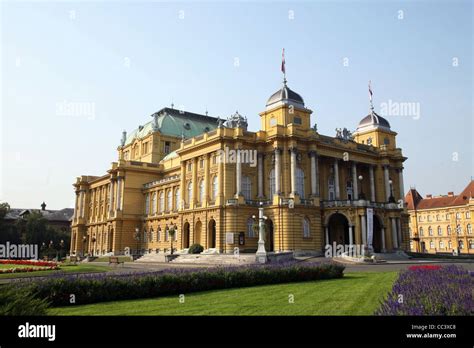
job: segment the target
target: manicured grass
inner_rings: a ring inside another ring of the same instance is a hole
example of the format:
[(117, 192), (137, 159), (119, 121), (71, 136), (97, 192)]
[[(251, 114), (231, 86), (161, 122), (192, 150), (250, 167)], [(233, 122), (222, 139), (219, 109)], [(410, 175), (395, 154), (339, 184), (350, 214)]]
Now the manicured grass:
[(18, 278), (33, 277), (46, 276), (54, 274), (69, 273), (86, 273), (105, 272), (110, 270), (110, 268), (106, 266), (102, 266), (86, 264), (80, 264), (76, 265), (61, 265), (59, 270), (50, 270), (30, 272), (16, 273), (10, 273), (0, 274), (0, 279), (7, 279)]
[[(120, 262), (132, 262), (132, 259), (130, 257), (126, 256), (118, 256), (119, 263)], [(98, 258), (93, 260), (92, 262), (109, 262), (109, 258), (111, 257), (98, 257)]]
[[(384, 298), (391, 289), (398, 272), (362, 272), (358, 273), (346, 273), (342, 279), (323, 280), (308, 282), (283, 284), (204, 292), (185, 295), (185, 302), (180, 304), (178, 295), (153, 299), (118, 301), (78, 306), (55, 308), (49, 310), (49, 315), (372, 315), (379, 306), (380, 301)], [(290, 294), (294, 296), (294, 303), (289, 303)]]

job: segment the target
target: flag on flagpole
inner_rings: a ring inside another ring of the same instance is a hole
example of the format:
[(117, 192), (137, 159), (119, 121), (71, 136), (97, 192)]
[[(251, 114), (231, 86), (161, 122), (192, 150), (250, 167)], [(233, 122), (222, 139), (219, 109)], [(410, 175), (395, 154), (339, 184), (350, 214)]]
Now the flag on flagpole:
[(283, 47), (282, 56), (281, 70), (283, 74), (286, 74), (285, 63), (285, 57), (284, 55), (285, 51)]
[(371, 82), (370, 80), (368, 85), (369, 91), (369, 99), (371, 103), (372, 101), (372, 96), (373, 94), (371, 88)]

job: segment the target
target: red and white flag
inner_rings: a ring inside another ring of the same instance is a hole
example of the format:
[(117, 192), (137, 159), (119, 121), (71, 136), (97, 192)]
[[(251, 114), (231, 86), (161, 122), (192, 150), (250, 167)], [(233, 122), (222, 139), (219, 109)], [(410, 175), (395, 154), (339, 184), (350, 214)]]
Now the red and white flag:
[(370, 80), (368, 85), (369, 95), (369, 99), (372, 103), (372, 96), (373, 94), (371, 88), (371, 82)]
[(285, 58), (284, 54), (285, 52), (283, 47), (282, 56), (281, 71), (284, 73), (282, 74), (286, 74), (285, 63)]

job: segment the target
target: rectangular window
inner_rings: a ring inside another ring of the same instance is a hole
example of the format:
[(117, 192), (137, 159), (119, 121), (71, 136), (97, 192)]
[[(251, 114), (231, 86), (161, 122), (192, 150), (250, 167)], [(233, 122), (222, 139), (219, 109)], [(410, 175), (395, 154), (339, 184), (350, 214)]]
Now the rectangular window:
[(192, 162), (188, 162), (187, 169), (188, 172), (191, 172), (192, 170)]
[(200, 159), (199, 164), (200, 169), (204, 168), (204, 159)]
[(165, 154), (169, 154), (171, 150), (171, 145), (169, 141), (165, 141), (164, 144), (164, 152)]
[(293, 122), (295, 123), (293, 124), (301, 125), (302, 123), (302, 119), (299, 117), (294, 117)]

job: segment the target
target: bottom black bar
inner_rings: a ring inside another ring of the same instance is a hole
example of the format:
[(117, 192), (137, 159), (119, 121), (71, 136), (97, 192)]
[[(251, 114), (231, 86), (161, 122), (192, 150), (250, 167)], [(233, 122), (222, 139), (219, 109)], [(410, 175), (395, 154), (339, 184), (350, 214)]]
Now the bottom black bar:
[(258, 344), (280, 344), (292, 346), (297, 343), (311, 343), (381, 345), (405, 344), (428, 345), (473, 345), (472, 333), (473, 321), (471, 317), (378, 317), (374, 316), (360, 317), (281, 317), (215, 317), (200, 317), (0, 317), (0, 348), (17, 346), (42, 345), (78, 346), (130, 344), (137, 346), (170, 344), (177, 345), (199, 344), (218, 345), (251, 343)]

